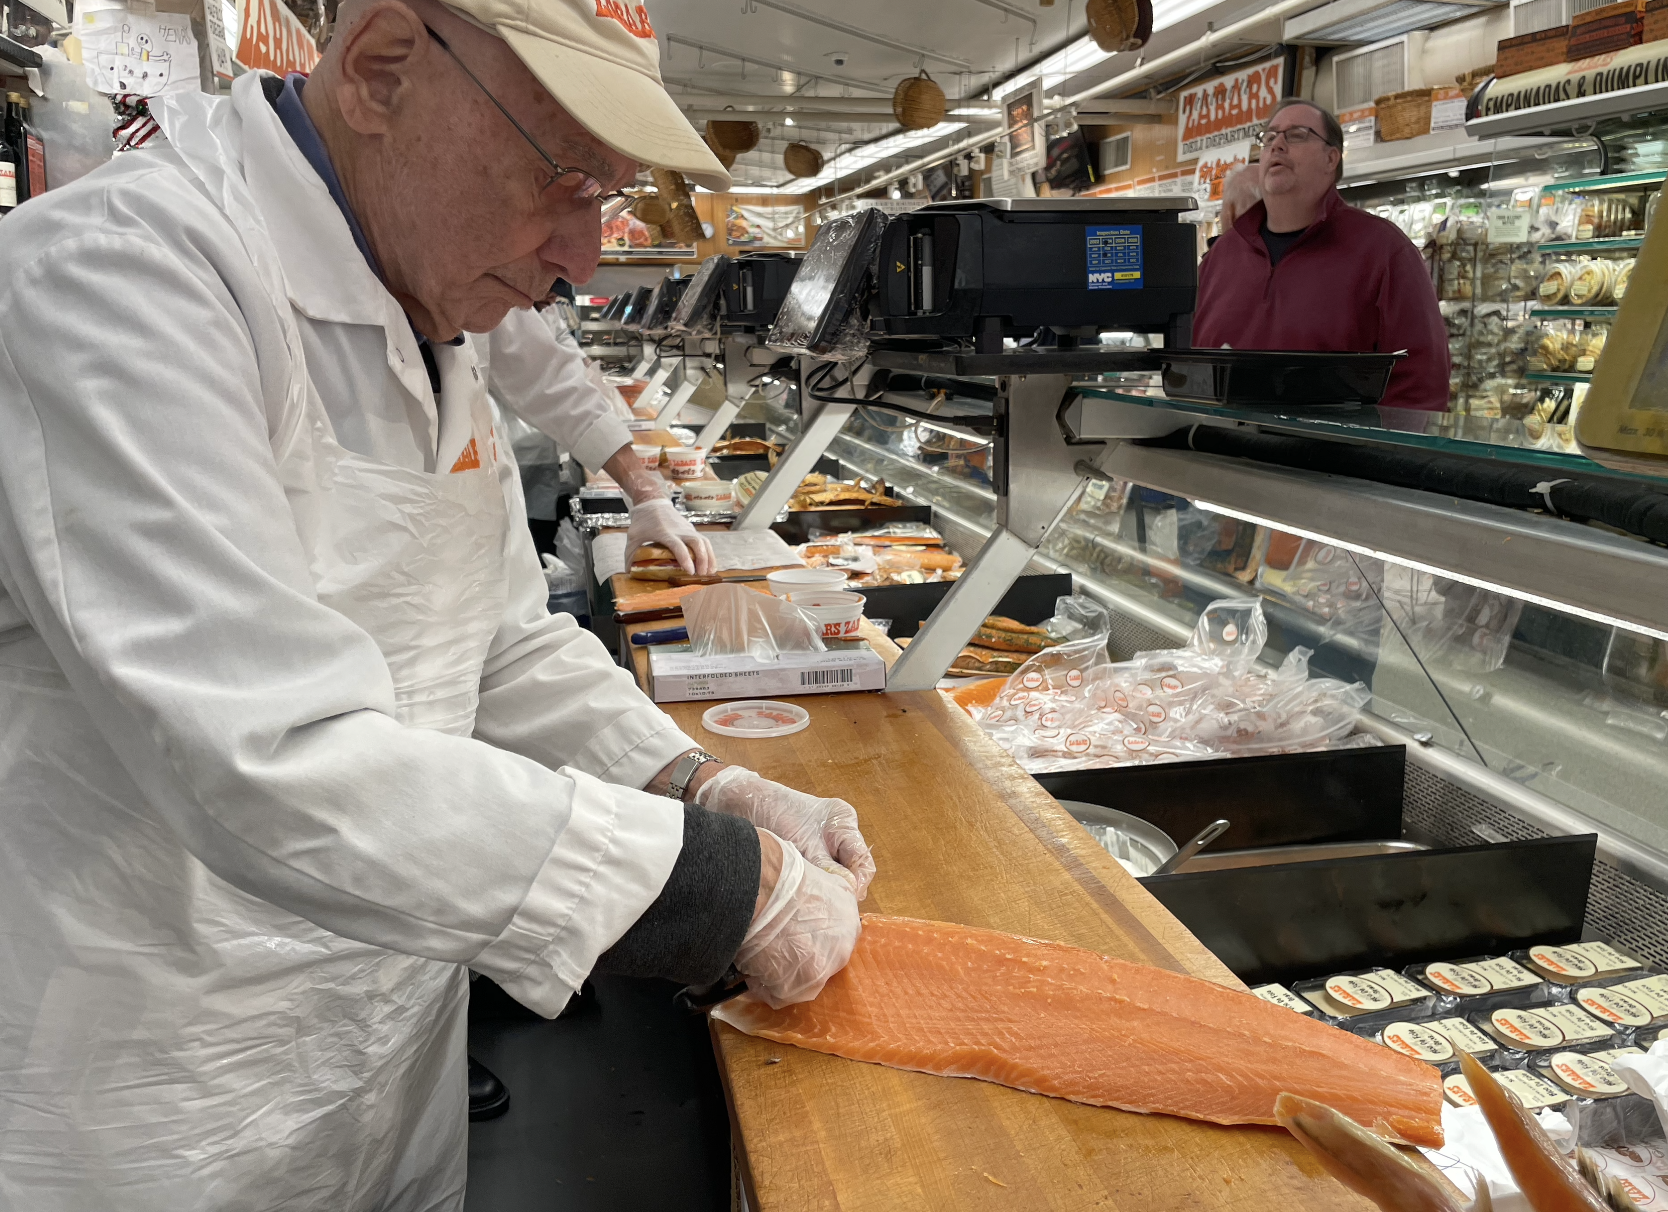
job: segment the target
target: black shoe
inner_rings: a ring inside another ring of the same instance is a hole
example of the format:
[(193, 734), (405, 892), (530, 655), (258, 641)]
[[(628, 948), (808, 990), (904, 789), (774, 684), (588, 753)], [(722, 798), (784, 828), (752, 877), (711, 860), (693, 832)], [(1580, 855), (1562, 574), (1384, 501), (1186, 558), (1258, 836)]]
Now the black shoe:
[(496, 1119), (507, 1111), (510, 1101), (509, 1091), (499, 1079), (471, 1056), (468, 1062), (469, 1121), (474, 1122)]

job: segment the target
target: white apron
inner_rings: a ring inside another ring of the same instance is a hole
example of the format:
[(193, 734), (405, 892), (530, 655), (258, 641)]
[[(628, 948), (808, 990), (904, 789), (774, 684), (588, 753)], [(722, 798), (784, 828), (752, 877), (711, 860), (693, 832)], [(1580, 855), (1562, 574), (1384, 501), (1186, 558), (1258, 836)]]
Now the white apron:
[[(158, 935), (152, 949), (67, 939), (80, 963), (58, 967), (43, 993), (23, 1072), (0, 1077), (17, 1088), (13, 1114), (2, 1123), (9, 1174), (0, 1175), (0, 1209), (119, 1208), (126, 1212), (190, 1212), (197, 1209), (423, 1212), (462, 1206), (467, 1146), (466, 1049), (467, 972), (462, 966), (402, 955), (339, 937), (230, 886), (182, 851), (144, 812), (134, 811), (105, 844), (119, 849), (125, 883), (110, 900)], [(482, 664), (505, 607), (505, 507), (485, 387), (469, 346), (437, 348), (442, 463), (453, 440), (464, 452), (446, 472), (426, 475), (361, 457), (340, 447), (307, 371), (278, 260), (242, 175), (237, 123), (231, 105), (197, 97), (157, 106), (172, 144), (239, 231), (285, 324), (294, 368), (273, 448), (320, 600), (351, 618), (378, 643), (391, 671), (401, 723), (466, 736), (472, 732)], [(88, 823), (110, 821), (109, 803), (139, 796), (61, 678), (10, 676), (3, 690), (25, 728), (55, 740), (84, 735), (88, 766), (36, 788), (72, 828), (81, 802)]]

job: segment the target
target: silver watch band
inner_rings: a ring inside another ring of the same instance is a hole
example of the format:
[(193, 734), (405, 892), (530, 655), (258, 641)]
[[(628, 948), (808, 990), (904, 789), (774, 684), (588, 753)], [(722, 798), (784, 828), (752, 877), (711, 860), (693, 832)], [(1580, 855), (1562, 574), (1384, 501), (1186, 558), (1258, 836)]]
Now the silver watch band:
[(700, 766), (710, 762), (722, 762), (720, 758), (701, 750), (695, 750), (681, 756), (674, 765), (669, 780), (669, 793), (672, 798), (683, 801), (689, 785)]

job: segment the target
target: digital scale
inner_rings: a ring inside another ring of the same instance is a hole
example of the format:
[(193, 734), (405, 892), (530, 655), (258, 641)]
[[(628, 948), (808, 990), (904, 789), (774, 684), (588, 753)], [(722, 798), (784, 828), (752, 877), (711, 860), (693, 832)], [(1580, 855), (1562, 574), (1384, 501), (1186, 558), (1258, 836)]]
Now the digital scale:
[[(925, 417), (929, 383), (959, 411), (934, 411), (933, 422), (991, 434), (991, 477), (997, 497), (995, 530), (890, 672), (890, 688), (932, 689), (1026, 565), (1110, 442), (1159, 435), (1144, 427), (1175, 425), (1148, 410), (1079, 394), (1072, 385), (1087, 376), (1126, 371), (1158, 371), (1170, 396), (1224, 405), (1274, 404), (1282, 407), (1369, 408), (1381, 397), (1398, 354), (1304, 353), (1187, 348), (1197, 288), (1194, 226), (1182, 221), (1192, 198), (955, 200), (890, 218), (870, 207), (820, 228), (763, 340), (766, 348), (796, 356), (803, 404), (801, 430), (737, 518), (735, 529), (767, 528), (860, 404)], [(1104, 348), (1097, 334), (1109, 330), (1152, 334), (1153, 348)]]

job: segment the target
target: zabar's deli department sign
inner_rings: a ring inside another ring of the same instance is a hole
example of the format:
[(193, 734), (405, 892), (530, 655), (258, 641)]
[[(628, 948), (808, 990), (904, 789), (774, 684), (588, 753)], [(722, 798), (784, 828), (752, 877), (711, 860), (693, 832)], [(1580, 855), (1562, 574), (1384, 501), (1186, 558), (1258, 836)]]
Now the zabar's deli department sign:
[(1668, 81), (1668, 41), (1655, 41), (1603, 55), (1505, 77), (1492, 82), (1482, 100), (1478, 116), (1486, 117), (1571, 101)]
[(239, 41), (234, 54), (239, 63), (252, 70), (265, 69), (281, 76), (292, 72), (309, 73), (321, 56), (309, 31), (280, 0), (238, 0)]
[(1252, 140), (1269, 117), (1282, 94), (1284, 58), (1278, 57), (1187, 89), (1178, 97), (1178, 159), (1192, 160), (1209, 151)]

